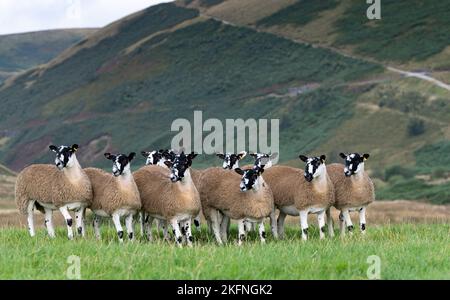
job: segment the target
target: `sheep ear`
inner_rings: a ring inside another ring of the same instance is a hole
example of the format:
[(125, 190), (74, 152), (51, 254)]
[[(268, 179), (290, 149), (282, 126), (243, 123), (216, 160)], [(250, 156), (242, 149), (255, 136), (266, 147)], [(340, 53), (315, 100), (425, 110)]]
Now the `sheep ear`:
[(259, 157), (258, 156), (256, 153), (252, 153), (249, 155), (255, 158)]
[(73, 144), (71, 148), (72, 153), (73, 152), (77, 152), (77, 151), (79, 147), (77, 144)]
[(339, 154), (341, 158), (346, 159), (347, 157), (347, 155), (343, 153), (341, 153)]
[(141, 150), (141, 155), (145, 157), (148, 157), (149, 153), (150, 152), (142, 151)]
[(224, 158), (225, 160), (225, 155), (221, 153), (217, 153), (216, 156), (223, 160)]
[(235, 172), (239, 174), (240, 175), (244, 175), (245, 173), (245, 171), (241, 170), (243, 169), (238, 168), (234, 170), (236, 171)]
[(325, 163), (326, 159), (326, 155), (321, 155), (320, 160), (321, 158), (322, 163)]
[(363, 157), (364, 162), (365, 160), (369, 159), (370, 155), (368, 154), (364, 154)]
[(174, 164), (170, 161), (164, 161), (164, 164), (169, 168), (171, 168), (173, 165)]
[(302, 160), (303, 162), (307, 162), (308, 158), (306, 156), (302, 155), (299, 156), (300, 160)]
[(188, 155), (188, 158), (191, 160), (195, 159), (198, 155), (197, 153), (193, 152), (192, 153)]
[(133, 152), (128, 155), (128, 160), (131, 161), (135, 158), (136, 154), (137, 153)]
[(110, 153), (105, 153), (104, 155), (106, 159), (110, 160), (114, 160), (115, 158), (115, 156)]
[(237, 155), (239, 160), (241, 160), (246, 157), (247, 153), (246, 151), (243, 151), (241, 152)]
[(49, 148), (50, 150), (56, 153), (58, 152), (58, 148), (54, 145), (50, 145)]
[(270, 155), (270, 160), (273, 160), (277, 158), (279, 154), (280, 153), (276, 152)]

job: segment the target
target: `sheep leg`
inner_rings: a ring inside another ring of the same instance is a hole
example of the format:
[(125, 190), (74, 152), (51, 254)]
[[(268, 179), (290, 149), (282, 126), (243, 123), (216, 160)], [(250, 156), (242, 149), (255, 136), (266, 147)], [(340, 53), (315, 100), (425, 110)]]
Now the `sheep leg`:
[(125, 219), (125, 223), (128, 235), (128, 237), (130, 241), (134, 241), (134, 236), (133, 219), (133, 215), (131, 212)]
[(144, 227), (144, 235), (147, 239), (149, 241), (153, 241), (152, 227), (154, 219), (154, 218), (148, 215), (145, 216)]
[(278, 234), (280, 238), (284, 238), (285, 233), (284, 232), (284, 223), (286, 216), (286, 214), (284, 212), (280, 211), (280, 213), (278, 217), (277, 224), (277, 228)]
[(308, 219), (307, 221), (308, 215), (308, 211), (306, 210), (304, 210), (299, 212), (300, 217), (301, 227), (302, 240), (306, 241), (308, 238)]
[(250, 232), (252, 229), (252, 223), (250, 223), (250, 222), (246, 220), (247, 221), (243, 221), (244, 225), (244, 227), (246, 234)]
[(276, 239), (278, 239), (277, 221), (276, 216), (275, 209), (270, 215), (270, 219), (271, 229), (273, 236)]
[(351, 235), (354, 228), (348, 209), (344, 209), (342, 213), (348, 230), (350, 235)]
[(145, 229), (146, 223), (146, 216), (145, 212), (141, 211), (139, 213), (139, 219), (140, 229), (141, 237), (145, 237), (146, 235)]
[(192, 247), (193, 243), (193, 238), (191, 228), (191, 219), (189, 219), (183, 223), (185, 228), (184, 230), (186, 235), (187, 243), (189, 247)]
[(124, 233), (120, 220), (120, 215), (116, 213), (115, 212), (112, 216), (112, 219), (118, 235), (119, 241), (121, 243), (123, 243), (123, 239)]
[(262, 220), (260, 223), (259, 221), (259, 234), (262, 245), (263, 244), (266, 242), (266, 235), (264, 223)]
[(199, 229), (200, 231), (201, 222), (200, 224), (201, 219), (200, 214), (198, 216), (194, 218), (194, 224), (198, 231)]
[(334, 233), (333, 220), (331, 214), (331, 207), (326, 210), (327, 223), (328, 227), (328, 232), (330, 237), (334, 237)]
[(60, 208), (60, 212), (61, 212), (65, 220), (67, 225), (68, 235), (69, 240), (72, 240), (73, 238), (73, 229), (72, 231), (73, 220), (68, 210), (67, 206), (64, 206)]
[(45, 223), (49, 237), (51, 238), (55, 238), (55, 233), (53, 223), (53, 211), (52, 209), (44, 208), (45, 212)]
[(101, 239), (100, 228), (101, 220), (100, 216), (96, 215), (94, 215), (93, 225), (94, 227), (94, 232), (96, 239), (100, 240)]
[(78, 234), (82, 236), (83, 237), (85, 237), (85, 231), (84, 220), (83, 218), (85, 209), (83, 208), (78, 209), (80, 210), (75, 211), (75, 213), (76, 225)]
[(176, 242), (179, 247), (182, 247), (182, 240), (183, 240), (179, 225), (178, 220), (175, 218), (170, 221), (170, 222), (175, 234), (175, 236)]
[(34, 209), (35, 201), (30, 201), (28, 204), (27, 210), (27, 214), (28, 230), (31, 237), (33, 237), (35, 236), (34, 219)]
[[(162, 228), (164, 240), (169, 241), (170, 241), (170, 239), (168, 231), (168, 226), (167, 221), (165, 221), (159, 220), (158, 223), (159, 224), (163, 227)], [(158, 233), (159, 235), (159, 231), (158, 229)]]
[(365, 234), (366, 230), (366, 207), (362, 207), (359, 213), (360, 227), (361, 233), (364, 234)]
[(238, 223), (238, 246), (240, 246), (242, 245), (244, 240), (245, 240), (246, 234), (245, 224), (245, 220), (239, 220)]
[(220, 234), (220, 226), (221, 222), (219, 222), (219, 215), (218, 211), (214, 210), (213, 209), (210, 213), (211, 227), (213, 231), (215, 237), (218, 244), (221, 245), (223, 244)]
[(325, 238), (325, 233), (324, 235), (325, 229), (325, 210), (321, 211), (320, 211), (317, 216), (318, 220), (319, 229), (320, 233), (320, 238), (321, 240)]
[(228, 216), (224, 215), (222, 218), (222, 221), (220, 225), (220, 230), (221, 240), (225, 243), (227, 243), (228, 229), (230, 221), (230, 219)]
[(341, 237), (345, 236), (345, 221), (344, 216), (342, 210), (339, 215), (340, 227), (340, 233)]

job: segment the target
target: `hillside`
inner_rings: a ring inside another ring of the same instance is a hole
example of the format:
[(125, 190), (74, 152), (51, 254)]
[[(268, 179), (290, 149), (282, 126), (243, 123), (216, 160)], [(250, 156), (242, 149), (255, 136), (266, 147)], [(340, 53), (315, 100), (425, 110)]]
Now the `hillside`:
[[(441, 81), (446, 79), (444, 55), (448, 46), (440, 41), (448, 32), (427, 35), (429, 50), (418, 55), (409, 51), (416, 43), (419, 50), (425, 44), (416, 41), (423, 32), (409, 30), (411, 19), (397, 10), (396, 18), (404, 19), (407, 36), (390, 51), (371, 51), (370, 43), (392, 41), (401, 37), (388, 12), (380, 26), (379, 36), (372, 33), (374, 40), (351, 39), (354, 23), (363, 27), (374, 27), (364, 19), (352, 19), (353, 1), (323, 1), (265, 0), (229, 1), (211, 0), (185, 0), (151, 7), (107, 26), (75, 45), (47, 64), (32, 69), (0, 86), (1, 113), (3, 117), (0, 121), (0, 161), (16, 171), (33, 162), (47, 162), (52, 159), (46, 147), (51, 143), (63, 144), (78, 143), (82, 146), (79, 154), (82, 164), (110, 167), (102, 155), (105, 151), (136, 151), (168, 147), (175, 133), (170, 131), (172, 121), (178, 118), (193, 119), (193, 110), (203, 110), (203, 119), (280, 118), (280, 161), (300, 166), (300, 162), (295, 159), (299, 153), (327, 153), (331, 161), (337, 161), (339, 152), (359, 151), (373, 154), (367, 168), (378, 178), (380, 194), (386, 199), (398, 199), (414, 186), (422, 186), (423, 194), (413, 193), (408, 198), (427, 199), (439, 203), (450, 202), (448, 177), (450, 172), (450, 161), (445, 158), (446, 150), (450, 148), (450, 92), (428, 81), (412, 78), (387, 70), (388, 65), (410, 70), (414, 65), (427, 67), (429, 61), (433, 61), (432, 75), (440, 74)], [(440, 13), (445, 4), (429, 6), (417, 17), (435, 24), (446, 24)], [(202, 156), (196, 163), (196, 168), (219, 163), (215, 158)], [(442, 157), (428, 158), (436, 153), (442, 153)], [(386, 8), (394, 4), (385, 0)], [(135, 166), (144, 163), (140, 159)], [(398, 56), (388, 56), (392, 52)]]
[(54, 30), (28, 33), (5, 35), (0, 35), (0, 83), (9, 77), (16, 74), (21, 71), (46, 63), (57, 56), (64, 50), (86, 37), (95, 31), (94, 29), (68, 29), (66, 30)]

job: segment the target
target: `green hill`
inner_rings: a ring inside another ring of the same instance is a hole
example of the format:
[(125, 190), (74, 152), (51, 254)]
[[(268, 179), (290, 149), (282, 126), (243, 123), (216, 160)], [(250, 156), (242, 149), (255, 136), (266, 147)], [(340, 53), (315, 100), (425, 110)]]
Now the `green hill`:
[(58, 55), (67, 48), (78, 42), (95, 31), (94, 29), (69, 29), (65, 30), (55, 30), (18, 34), (4, 35), (0, 35), (0, 82), (13, 75), (21, 71), (46, 63)]
[[(301, 165), (296, 158), (300, 152), (328, 154), (331, 161), (338, 160), (337, 153), (344, 151), (366, 151), (372, 154), (368, 168), (380, 181), (380, 193), (387, 199), (403, 197), (402, 187), (419, 183), (430, 187), (429, 193), (420, 197), (438, 202), (450, 202), (450, 198), (439, 191), (446, 187), (450, 164), (446, 159), (426, 161), (434, 152), (445, 153), (450, 137), (450, 92), (427, 81), (405, 77), (385, 69), (386, 64), (404, 68), (432, 61), (442, 67), (447, 46), (440, 40), (447, 32), (427, 36), (434, 49), (417, 56), (407, 51), (418, 51), (409, 46), (400, 51), (402, 43), (393, 45), (397, 57), (389, 57), (390, 50), (370, 52), (370, 44), (377, 41), (350, 39), (353, 25), (358, 23), (381, 42), (397, 39), (402, 31), (395, 32), (396, 24), (388, 12), (380, 25), (367, 24), (367, 19), (355, 19), (351, 13), (353, 1), (320, 1), (269, 0), (225, 1), (186, 0), (151, 7), (101, 29), (45, 65), (30, 70), (0, 87), (0, 111), (3, 117), (0, 121), (0, 160), (16, 171), (33, 162), (47, 162), (52, 158), (46, 147), (51, 143), (62, 144), (76, 143), (81, 144), (80, 159), (83, 164), (110, 167), (102, 155), (105, 151), (136, 151), (168, 147), (175, 133), (170, 131), (172, 121), (178, 118), (192, 119), (194, 110), (203, 110), (203, 118), (234, 119), (261, 118), (280, 119), (280, 157), (282, 162)], [(419, 18), (431, 19), (430, 24), (445, 23), (439, 11), (444, 9), (443, 5), (429, 6)], [(396, 173), (388, 181), (385, 170), (399, 165), (412, 171), (412, 177)], [(202, 167), (218, 163), (216, 158), (202, 156), (195, 167)], [(401, 41), (417, 44), (422, 31), (413, 31)], [(432, 175), (441, 179), (438, 192), (434, 181), (419, 176)], [(396, 18), (405, 19), (406, 27), (412, 21), (399, 10)], [(445, 79), (445, 71), (439, 73), (435, 68), (432, 75), (439, 74)], [(385, 34), (377, 33), (373, 26), (380, 28)], [(385, 0), (386, 7), (395, 4)]]

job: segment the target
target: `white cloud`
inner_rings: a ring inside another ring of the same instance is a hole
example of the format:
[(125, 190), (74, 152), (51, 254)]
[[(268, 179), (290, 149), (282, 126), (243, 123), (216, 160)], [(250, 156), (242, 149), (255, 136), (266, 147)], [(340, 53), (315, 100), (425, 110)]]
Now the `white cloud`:
[(4, 34), (44, 30), (62, 28), (75, 28), (102, 27), (120, 18), (150, 6), (164, 2), (171, 2), (171, 0), (0, 0), (0, 34)]

